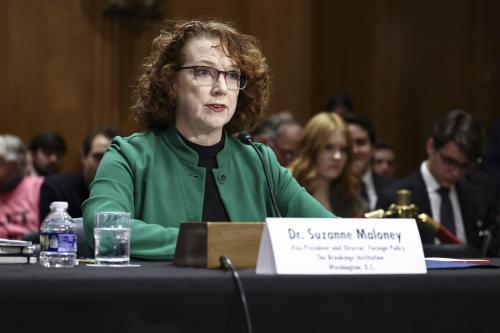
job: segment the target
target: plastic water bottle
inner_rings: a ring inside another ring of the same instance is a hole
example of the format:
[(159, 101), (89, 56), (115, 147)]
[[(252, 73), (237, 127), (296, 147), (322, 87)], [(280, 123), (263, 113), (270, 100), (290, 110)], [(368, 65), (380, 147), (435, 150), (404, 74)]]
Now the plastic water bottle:
[(75, 266), (77, 247), (76, 224), (73, 223), (71, 218), (67, 212), (68, 202), (52, 202), (50, 206), (51, 211), (45, 219), (40, 228), (40, 264), (45, 267), (71, 267)]

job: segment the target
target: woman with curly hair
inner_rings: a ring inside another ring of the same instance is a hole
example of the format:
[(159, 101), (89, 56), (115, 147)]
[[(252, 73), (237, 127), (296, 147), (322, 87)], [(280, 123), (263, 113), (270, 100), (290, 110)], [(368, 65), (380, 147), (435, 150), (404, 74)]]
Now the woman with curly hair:
[[(92, 240), (94, 213), (101, 211), (129, 211), (132, 217), (131, 257), (157, 260), (171, 259), (174, 253), (180, 223), (200, 221), (250, 221), (263, 222), (267, 216), (273, 216), (272, 206), (260, 160), (253, 149), (233, 137), (237, 132), (253, 126), (263, 114), (269, 99), (269, 78), (268, 67), (255, 38), (241, 33), (229, 25), (215, 21), (169, 21), (153, 42), (151, 54), (146, 60), (135, 90), (133, 110), (138, 121), (146, 130), (125, 138), (117, 137), (104, 157), (91, 187), (90, 198), (83, 204), (86, 238)], [(271, 150), (267, 146), (257, 144), (269, 169), (278, 207), (283, 216), (334, 217), (298, 184), (288, 171), (280, 166)]]
[(358, 179), (351, 171), (350, 165), (352, 160), (352, 146), (347, 126), (340, 116), (333, 113), (322, 112), (316, 115), (310, 120), (304, 129), (302, 139), (297, 150), (297, 156), (289, 168), (294, 176), (324, 207), (342, 217), (358, 217), (368, 209), (367, 203), (359, 195), (360, 184)]

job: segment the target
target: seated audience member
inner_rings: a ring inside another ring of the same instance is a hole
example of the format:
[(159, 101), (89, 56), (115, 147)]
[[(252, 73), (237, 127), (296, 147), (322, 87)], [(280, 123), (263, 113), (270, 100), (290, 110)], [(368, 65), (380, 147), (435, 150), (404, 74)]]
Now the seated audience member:
[(497, 220), (500, 224), (500, 119), (494, 123), (489, 142), (482, 167), (484, 171), (489, 177), (486, 178), (483, 173), (476, 172), (475, 174), (480, 174), (481, 176), (476, 178), (482, 179), (480, 186), (484, 186), (484, 188), (489, 189), (489, 193), (493, 198), (498, 208), (497, 215)]
[[(428, 159), (422, 162), (419, 169), (413, 174), (384, 190), (379, 197), (378, 207), (385, 209), (396, 200), (396, 192), (400, 189), (411, 190), (413, 203), (418, 206), (421, 212), (430, 215), (453, 233), (460, 239), (479, 249), (482, 245), (480, 234), (482, 228), (490, 229), (496, 235), (495, 215), (497, 210), (489, 201), (489, 195), (480, 187), (464, 178), (467, 170), (474, 166), (484, 153), (485, 141), (483, 131), (479, 122), (468, 113), (462, 110), (454, 110), (447, 113), (434, 123), (432, 135), (427, 141), (425, 147)], [(435, 243), (434, 236), (421, 229), (420, 234), (423, 243)]]
[(39, 226), (39, 220), (38, 205), (41, 185), (43, 181), (43, 177), (35, 176), (25, 176), (26, 151), (23, 144), (19, 138), (6, 134), (0, 135), (0, 238), (20, 239), (22, 236), (31, 231), (37, 231)]
[(293, 159), (295, 150), (301, 136), (302, 128), (289, 112), (281, 112), (265, 118), (253, 133), (253, 139), (258, 142), (266, 144), (273, 149), (280, 164), (285, 167), (288, 166)]
[(394, 182), (391, 178), (379, 175), (373, 172), (372, 167), (372, 162), (375, 139), (375, 133), (372, 124), (370, 120), (362, 116), (352, 112), (348, 112), (343, 115), (344, 120), (348, 125), (353, 147), (353, 154), (352, 169), (355, 175), (361, 179), (361, 195), (368, 203), (370, 209), (374, 209), (376, 204), (378, 195), (381, 190)]
[(41, 189), (40, 200), (40, 220), (41, 222), (50, 211), (50, 204), (54, 201), (68, 201), (68, 214), (73, 217), (82, 217), (81, 203), (89, 197), (89, 187), (95, 176), (98, 167), (101, 160), (109, 146), (113, 137), (119, 134), (115, 129), (107, 127), (98, 127), (92, 131), (87, 135), (82, 143), (81, 150), (81, 162), (82, 166), (81, 170), (72, 172), (66, 172), (46, 177)]
[(485, 172), (495, 178), (496, 182), (497, 188), (500, 192), (500, 120), (498, 120), (494, 123), (489, 142), (485, 156), (483, 166)]
[(294, 158), (296, 148), (300, 140), (302, 133), (302, 128), (294, 119), (290, 119), (292, 120), (283, 121), (277, 124), (276, 131), (276, 135), (274, 141), (274, 149), (277, 158), (281, 165), (285, 167), (289, 165)]
[(303, 186), (326, 208), (342, 217), (350, 217), (361, 216), (368, 208), (367, 203), (361, 198), (359, 189), (360, 185), (359, 180), (353, 173), (350, 167), (352, 159), (352, 146), (347, 126), (339, 115), (333, 113), (323, 112), (313, 117), (306, 125), (297, 150), (297, 156), (289, 168), (296, 179)]
[(500, 189), (497, 180), (490, 174), (484, 172), (480, 167), (480, 164), (472, 167), (467, 170), (464, 181), (473, 185), (482, 190), (483, 198), (483, 202), (490, 206), (486, 208), (486, 211), (496, 212), (496, 222), (500, 227)]
[(173, 258), (180, 224), (187, 221), (236, 221), (263, 222), (269, 216), (277, 216), (265, 180), (262, 163), (268, 167), (278, 209), (284, 217), (335, 217), (301, 187), (286, 169), (280, 166), (270, 147), (256, 143), (263, 156), (263, 163), (253, 148), (232, 136), (256, 123), (265, 110), (269, 96), (269, 77), (268, 66), (255, 38), (241, 33), (229, 25), (214, 20), (172, 21), (167, 22), (152, 44), (152, 51), (142, 67), (143, 71), (134, 92), (135, 102), (133, 108), (137, 120), (146, 128), (146, 132), (136, 133), (126, 138), (116, 137), (102, 160), (90, 189), (90, 197), (82, 204), (86, 240), (93, 240), (93, 218), (97, 211), (127, 211), (131, 213), (131, 257), (155, 260), (167, 260)]
[(32, 138), (28, 146), (28, 160), (27, 173), (33, 175), (46, 176), (60, 172), (64, 156), (66, 152), (66, 145), (64, 139), (58, 134), (54, 132), (44, 132), (36, 135)]
[(387, 177), (395, 178), (396, 172), (396, 157), (394, 149), (391, 145), (383, 143), (378, 143), (374, 145), (373, 162), (373, 170), (376, 174)]
[(352, 102), (349, 97), (343, 94), (335, 94), (330, 98), (328, 102), (327, 108), (326, 110), (330, 112), (334, 112), (342, 116), (346, 113), (352, 112), (353, 110), (353, 106)]
[(275, 126), (272, 117), (265, 117), (253, 130), (251, 133), (252, 138), (256, 142), (264, 144), (268, 146), (274, 150)]

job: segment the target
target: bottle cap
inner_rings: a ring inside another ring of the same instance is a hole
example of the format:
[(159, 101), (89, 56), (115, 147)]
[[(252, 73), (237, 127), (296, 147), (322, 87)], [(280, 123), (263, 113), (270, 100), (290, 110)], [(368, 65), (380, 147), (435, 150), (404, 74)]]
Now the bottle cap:
[(68, 207), (68, 202), (64, 201), (55, 201), (51, 203), (50, 207), (51, 211), (53, 209), (67, 209)]

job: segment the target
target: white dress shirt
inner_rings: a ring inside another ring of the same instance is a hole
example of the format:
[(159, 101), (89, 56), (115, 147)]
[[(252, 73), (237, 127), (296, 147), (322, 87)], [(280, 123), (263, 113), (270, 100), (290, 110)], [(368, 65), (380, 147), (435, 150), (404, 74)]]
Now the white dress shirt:
[[(425, 184), (429, 199), (431, 208), (432, 216), (436, 221), (440, 221), (440, 216), (441, 196), (438, 192), (441, 186), (439, 184), (431, 173), (429, 169), (426, 160), (421, 165), (420, 170)], [(452, 205), (455, 225), (456, 235), (457, 237), (465, 242), (466, 238), (462, 215), (457, 193), (456, 186), (451, 187), (449, 192)]]
[(374, 210), (377, 200), (377, 196), (373, 179), (373, 175), (370, 167), (367, 172), (363, 175), (362, 180), (365, 186), (366, 191), (368, 196), (369, 202), (368, 202), (370, 210)]

